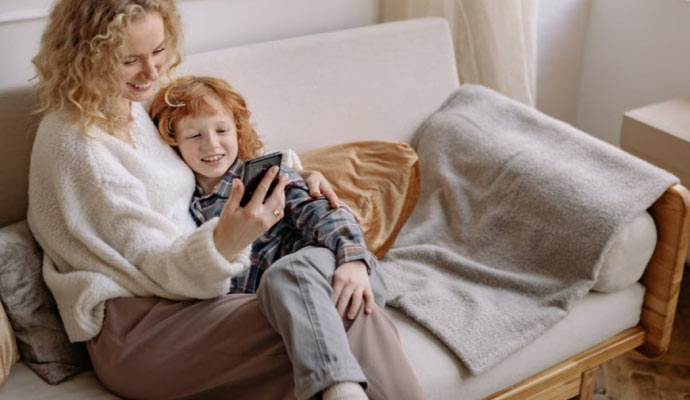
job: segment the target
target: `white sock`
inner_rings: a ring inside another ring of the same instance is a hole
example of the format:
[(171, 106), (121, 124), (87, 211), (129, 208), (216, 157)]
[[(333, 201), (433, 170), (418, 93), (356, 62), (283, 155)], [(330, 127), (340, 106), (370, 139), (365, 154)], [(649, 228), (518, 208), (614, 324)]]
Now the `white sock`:
[(340, 382), (331, 386), (324, 391), (322, 396), (323, 400), (369, 400), (364, 390), (360, 384), (355, 382)]

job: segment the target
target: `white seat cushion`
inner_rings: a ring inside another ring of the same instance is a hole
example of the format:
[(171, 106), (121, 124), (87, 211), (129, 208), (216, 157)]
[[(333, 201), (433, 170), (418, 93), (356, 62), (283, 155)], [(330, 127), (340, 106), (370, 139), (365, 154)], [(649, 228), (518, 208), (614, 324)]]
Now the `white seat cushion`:
[[(637, 283), (625, 289), (614, 293), (590, 293), (571, 311), (569, 315), (534, 342), (514, 354), (494, 368), (479, 376), (471, 376), (445, 346), (427, 331), (394, 309), (387, 310), (398, 329), (405, 352), (422, 385), (429, 400), (460, 399), (469, 400), (482, 398), (530, 376), (591, 347), (621, 331), (637, 324), (645, 288)], [(14, 399), (57, 400), (101, 399), (116, 399), (119, 398), (106, 392), (91, 372), (81, 374), (57, 386), (48, 385), (21, 363), (13, 367), (6, 385), (0, 389), (0, 398)]]
[(602, 293), (590, 292), (572, 309), (568, 316), (551, 328), (539, 338), (512, 355), (492, 369), (478, 376), (472, 376), (443, 344), (425, 329), (394, 309), (388, 309), (389, 314), (397, 327), (405, 352), (429, 399), (480, 399), (520, 381), (585, 350), (638, 323), (645, 289), (641, 284), (635, 284), (623, 290), (613, 293)]
[(14, 399), (49, 400), (78, 400), (82, 399), (95, 400), (106, 400), (119, 399), (119, 397), (108, 392), (99, 382), (92, 371), (82, 373), (56, 386), (51, 386), (41, 379), (23, 363), (20, 362), (12, 367), (8, 380), (5, 385), (0, 390), (0, 398), (10, 400)]

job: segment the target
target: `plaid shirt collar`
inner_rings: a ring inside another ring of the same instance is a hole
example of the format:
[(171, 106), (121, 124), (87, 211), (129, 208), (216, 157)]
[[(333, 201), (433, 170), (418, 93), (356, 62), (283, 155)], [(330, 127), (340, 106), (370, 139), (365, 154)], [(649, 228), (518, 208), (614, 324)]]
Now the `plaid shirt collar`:
[(190, 211), (197, 225), (199, 225), (215, 216), (219, 215), (228, 199), (232, 188), (232, 180), (235, 178), (240, 178), (244, 169), (244, 163), (237, 158), (219, 182), (218, 182), (210, 193), (204, 193), (202, 187), (197, 184), (191, 200)]
[(244, 167), (244, 164), (238, 157), (233, 164), (228, 169), (228, 170), (221, 180), (216, 184), (211, 192), (205, 194), (202, 187), (197, 183), (195, 190), (193, 197), (193, 200), (204, 201), (213, 198), (218, 197), (228, 200), (232, 187), (232, 181), (235, 177), (241, 179)]

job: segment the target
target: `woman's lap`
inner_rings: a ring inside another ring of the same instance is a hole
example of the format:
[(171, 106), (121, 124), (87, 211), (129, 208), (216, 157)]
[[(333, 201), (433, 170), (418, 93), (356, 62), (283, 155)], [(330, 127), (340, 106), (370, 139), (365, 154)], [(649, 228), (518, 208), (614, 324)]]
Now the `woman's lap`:
[(87, 343), (96, 375), (112, 391), (127, 398), (197, 398), (270, 399), (293, 398), (292, 368), (280, 337), (268, 323), (258, 308), (255, 296), (237, 294), (210, 300), (173, 301), (155, 298), (120, 298), (107, 301), (105, 318), (101, 334)]
[[(142, 399), (180, 399), (184, 398), (225, 399), (294, 399), (293, 369), (282, 338), (271, 326), (259, 308), (256, 294), (233, 294), (210, 300), (174, 301), (156, 298), (120, 298), (107, 301), (104, 325), (99, 336), (86, 343), (97, 376), (108, 389), (123, 397)], [(365, 315), (362, 311), (354, 321), (343, 320), (350, 349), (364, 372), (369, 383), (368, 394), (373, 399), (422, 399), (423, 395), (415, 377), (402, 351), (395, 327), (382, 310), (375, 306), (373, 314)]]

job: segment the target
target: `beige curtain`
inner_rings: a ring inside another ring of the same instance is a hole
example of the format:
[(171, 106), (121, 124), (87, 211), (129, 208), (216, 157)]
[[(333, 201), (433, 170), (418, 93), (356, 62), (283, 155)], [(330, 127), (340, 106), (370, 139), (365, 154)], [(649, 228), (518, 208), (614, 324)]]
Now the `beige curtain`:
[(381, 21), (390, 21), (427, 16), (438, 16), (445, 17), (449, 24), (453, 38), (460, 81), (464, 83), (477, 83), (485, 85), (526, 104), (533, 106), (535, 102), (536, 86), (536, 20), (537, 0), (381, 0)]

